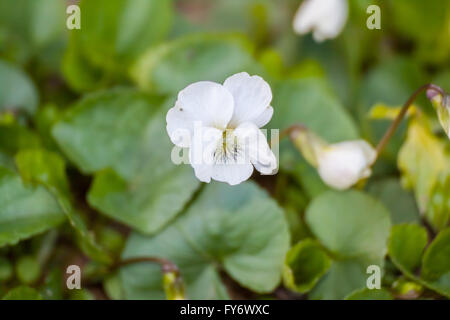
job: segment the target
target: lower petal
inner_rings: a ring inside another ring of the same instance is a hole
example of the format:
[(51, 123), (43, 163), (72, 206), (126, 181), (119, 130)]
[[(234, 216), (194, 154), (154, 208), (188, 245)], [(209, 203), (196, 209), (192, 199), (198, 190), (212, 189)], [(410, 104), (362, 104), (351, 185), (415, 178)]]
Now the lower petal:
[(223, 182), (225, 182), (231, 185), (236, 185), (241, 183), (249, 179), (253, 172), (253, 168), (252, 164), (249, 163), (245, 164), (221, 164), (213, 166), (212, 171), (212, 179)]
[(196, 177), (203, 182), (209, 183), (213, 174), (214, 158), (214, 153), (218, 144), (222, 138), (222, 131), (215, 128), (207, 127), (203, 127), (194, 131), (191, 147), (189, 151), (189, 161), (195, 172)]

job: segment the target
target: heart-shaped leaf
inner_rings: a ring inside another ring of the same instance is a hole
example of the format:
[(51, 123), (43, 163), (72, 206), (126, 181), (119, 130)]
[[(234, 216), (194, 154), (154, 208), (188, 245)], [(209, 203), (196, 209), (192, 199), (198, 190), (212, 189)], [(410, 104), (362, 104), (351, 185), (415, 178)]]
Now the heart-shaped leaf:
[(427, 127), (414, 118), (409, 125), (407, 137), (398, 155), (398, 166), (401, 172), (404, 185), (409, 188), (413, 189), (420, 211), (424, 213), (427, 208), (433, 188), (437, 182), (440, 175), (445, 174), (450, 171), (449, 161), (450, 157), (446, 152), (444, 143), (433, 135), (433, 134)]
[(128, 225), (144, 233), (152, 233), (159, 230), (178, 214), (200, 184), (189, 166), (173, 164), (171, 158), (173, 146), (165, 130), (164, 111), (159, 109), (160, 99), (126, 89), (118, 89), (89, 96), (70, 109), (60, 122), (56, 124), (53, 130), (53, 136), (70, 160), (74, 162), (82, 172), (88, 174), (95, 173), (95, 178), (88, 195), (89, 203), (103, 213)]
[(235, 35), (224, 34), (216, 35), (204, 35), (188, 36), (152, 49), (145, 53), (132, 68), (132, 75), (138, 85), (142, 88), (165, 94), (174, 94), (188, 85), (197, 81), (211, 81), (222, 82), (228, 77), (236, 73), (245, 71), (251, 74), (261, 72), (261, 68), (256, 63), (252, 55), (252, 46), (246, 39)]
[(330, 252), (334, 261), (329, 271), (313, 290), (311, 294), (312, 298), (331, 299), (341, 299), (356, 290), (365, 287), (368, 275), (366, 274), (367, 266), (376, 265), (382, 270), (384, 257), (387, 251), (387, 241), (391, 224), (389, 213), (381, 203), (367, 194), (357, 191), (338, 192), (329, 191), (314, 199), (308, 208), (306, 214), (306, 221), (318, 239)]
[(0, 60), (0, 112), (6, 110), (22, 110), (30, 114), (34, 113), (38, 103), (38, 93), (34, 85), (27, 75), (14, 66), (6, 62)]
[(108, 70), (114, 70), (121, 69), (149, 47), (161, 41), (168, 33), (172, 20), (172, 1), (168, 0), (117, 0), (113, 1), (103, 0), (94, 1), (82, 0), (80, 6), (82, 14), (82, 32), (76, 33), (81, 49), (85, 57), (94, 64)]
[(72, 199), (69, 188), (69, 184), (67, 179), (65, 162), (58, 154), (41, 149), (30, 149), (20, 151), (15, 158), (18, 169), (24, 181), (45, 186), (49, 193), (51, 193), (58, 202), (61, 209), (66, 215), (78, 238), (82, 249), (88, 256), (95, 260), (106, 263), (111, 263), (112, 261), (106, 251), (98, 245), (93, 235), (88, 229), (80, 214), (72, 206)]
[[(425, 251), (421, 260), (422, 253), (428, 242), (426, 229), (416, 225), (397, 225), (392, 228), (389, 244), (389, 255), (396, 267), (402, 271), (404, 275), (423, 286), (435, 291), (447, 297), (450, 297), (450, 260), (449, 249), (450, 229), (442, 230)], [(417, 270), (423, 260), (419, 278)]]
[[(123, 258), (150, 256), (166, 258), (178, 265), (186, 287), (186, 296), (191, 299), (216, 299), (228, 297), (218, 272), (222, 269), (243, 286), (257, 292), (271, 292), (280, 281), (283, 263), (289, 244), (289, 233), (282, 209), (251, 181), (234, 187), (219, 183), (213, 183), (205, 188), (192, 205), (171, 225), (155, 236), (145, 236), (135, 233), (128, 239)], [(164, 297), (160, 267), (149, 264), (141, 264), (122, 268), (121, 275), (123, 288), (128, 299), (160, 299)]]
[(24, 185), (19, 175), (10, 169), (0, 167), (0, 246), (11, 245), (15, 244), (19, 241), (41, 233), (60, 224), (65, 220), (65, 216), (54, 197), (42, 186), (34, 187)]
[(327, 272), (331, 265), (331, 261), (323, 249), (320, 244), (310, 239), (305, 239), (291, 248), (287, 254), (285, 267), (283, 273), (285, 283), (287, 287), (300, 293), (306, 292), (313, 288), (319, 279)]

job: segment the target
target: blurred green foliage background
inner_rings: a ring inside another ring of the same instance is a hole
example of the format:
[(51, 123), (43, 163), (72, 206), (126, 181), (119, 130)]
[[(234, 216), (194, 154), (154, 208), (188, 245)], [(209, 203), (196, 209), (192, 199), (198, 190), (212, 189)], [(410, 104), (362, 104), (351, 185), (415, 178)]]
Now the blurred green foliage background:
[[(244, 71), (261, 76), (272, 85), (274, 116), (267, 128), (284, 129), (295, 123), (303, 123), (329, 142), (363, 138), (376, 145), (391, 122), (387, 111), (402, 105), (418, 87), (431, 81), (450, 92), (450, 1), (435, 0), (349, 0), (350, 15), (344, 30), (336, 39), (317, 44), (310, 35), (298, 36), (292, 30), (293, 17), (301, 0), (0, 0), (0, 297), (14, 299), (173, 299), (176, 282), (168, 281), (164, 290), (160, 265), (152, 262), (120, 266), (121, 259), (148, 256), (168, 259), (179, 267), (185, 297), (193, 299), (251, 298), (288, 299), (447, 299), (450, 295), (450, 187), (449, 142), (438, 123), (433, 108), (423, 94), (415, 103), (417, 111), (405, 120), (374, 168), (374, 176), (361, 188), (343, 192), (331, 191), (287, 139), (280, 144), (280, 172), (275, 176), (256, 177), (233, 188), (222, 183), (200, 184), (189, 166), (174, 166), (170, 161), (171, 144), (165, 129), (165, 113), (172, 107), (178, 92), (192, 82), (203, 80), (222, 82), (230, 75)], [(66, 289), (66, 268), (73, 263), (82, 268), (82, 290)], [(81, 30), (66, 29), (66, 6), (79, 3), (81, 10)], [(382, 268), (382, 289), (366, 290), (367, 266), (374, 264)], [(371, 3), (381, 6), (381, 30), (366, 29), (367, 8)], [(371, 116), (372, 107), (377, 106), (382, 116)]]

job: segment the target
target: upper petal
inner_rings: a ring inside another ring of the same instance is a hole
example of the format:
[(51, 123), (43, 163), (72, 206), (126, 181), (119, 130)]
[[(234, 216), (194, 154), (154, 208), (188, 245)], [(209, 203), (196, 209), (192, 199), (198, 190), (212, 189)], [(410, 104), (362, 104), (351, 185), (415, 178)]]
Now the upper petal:
[(294, 17), (293, 24), (294, 31), (299, 34), (305, 34), (311, 31), (321, 19), (323, 13), (327, 8), (328, 3), (325, 1), (309, 0), (305, 0), (300, 6), (297, 11)]
[(213, 82), (203, 81), (189, 85), (178, 94), (178, 98), (174, 107), (170, 109), (166, 116), (167, 126), (167, 131), (173, 143), (182, 147), (189, 147), (190, 143), (186, 136), (188, 135), (192, 136), (195, 122), (200, 126), (214, 127), (222, 130), (226, 128), (233, 114), (234, 102), (232, 94), (222, 85)]
[(271, 119), (273, 115), (274, 111), (273, 107), (269, 106), (252, 122), (259, 128), (261, 128), (265, 126)]
[(265, 112), (269, 112), (265, 116), (264, 121), (259, 120), (266, 123), (271, 119), (266, 117), (271, 113), (267, 110), (272, 99), (272, 92), (268, 83), (258, 76), (251, 76), (245, 72), (241, 72), (230, 77), (224, 82), (224, 86), (230, 91), (234, 98), (234, 112), (231, 120), (229, 124), (229, 128), (235, 128), (244, 122), (251, 122), (255, 123)]

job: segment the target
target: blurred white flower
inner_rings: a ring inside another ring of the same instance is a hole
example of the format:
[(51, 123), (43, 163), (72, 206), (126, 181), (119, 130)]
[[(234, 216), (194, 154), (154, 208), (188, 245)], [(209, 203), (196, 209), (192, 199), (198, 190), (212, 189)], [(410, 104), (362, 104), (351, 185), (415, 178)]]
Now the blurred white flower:
[(333, 188), (341, 190), (348, 189), (362, 179), (369, 177), (371, 174), (371, 167), (376, 158), (376, 151), (370, 144), (363, 140), (358, 140), (346, 141), (334, 144), (328, 144), (312, 132), (305, 128), (298, 128), (291, 131), (291, 137), (295, 145), (301, 152), (305, 159), (312, 165), (317, 168), (319, 174), (324, 183)]
[(439, 120), (445, 132), (450, 140), (450, 95), (444, 93), (442, 89), (438, 87), (435, 89), (432, 88), (427, 90), (427, 96), (430, 100), (435, 108), (437, 112)]
[(347, 189), (354, 185), (359, 181), (371, 175), (371, 166), (376, 158), (376, 150), (364, 140), (355, 140), (353, 141), (346, 141), (322, 147), (316, 151), (317, 167), (318, 172), (323, 181), (328, 185), (336, 189), (342, 190)]
[(246, 73), (239, 73), (227, 78), (223, 85), (214, 82), (204, 81), (191, 84), (179, 92), (175, 106), (169, 110), (166, 117), (167, 125), (167, 131), (173, 143), (180, 147), (189, 148), (189, 159), (197, 178), (201, 181), (210, 183), (211, 179), (235, 185), (247, 180), (253, 174), (253, 167), (263, 174), (274, 174), (277, 167), (277, 160), (269, 146), (265, 136), (259, 128), (267, 124), (273, 115), (273, 109), (270, 105), (272, 94), (270, 86), (259, 76), (251, 76)]
[(344, 27), (348, 17), (348, 4), (347, 0), (305, 0), (300, 6), (294, 18), (293, 27), (295, 32), (302, 35), (312, 31), (314, 40), (320, 42), (337, 37)]

